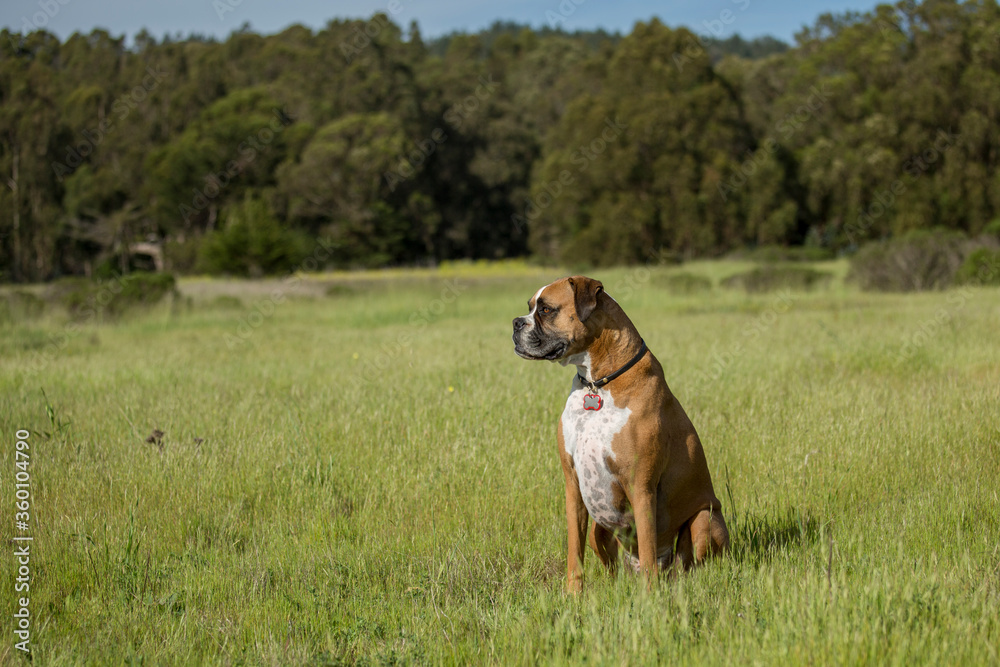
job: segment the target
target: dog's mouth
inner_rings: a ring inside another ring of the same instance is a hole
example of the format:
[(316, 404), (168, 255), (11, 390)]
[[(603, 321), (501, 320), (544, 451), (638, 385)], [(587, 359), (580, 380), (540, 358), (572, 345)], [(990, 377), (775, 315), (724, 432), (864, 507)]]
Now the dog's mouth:
[(551, 349), (547, 351), (535, 350), (529, 350), (521, 346), (519, 342), (515, 340), (515, 353), (522, 358), (529, 360), (544, 360), (555, 361), (563, 357), (568, 347), (568, 343), (564, 342), (559, 342)]

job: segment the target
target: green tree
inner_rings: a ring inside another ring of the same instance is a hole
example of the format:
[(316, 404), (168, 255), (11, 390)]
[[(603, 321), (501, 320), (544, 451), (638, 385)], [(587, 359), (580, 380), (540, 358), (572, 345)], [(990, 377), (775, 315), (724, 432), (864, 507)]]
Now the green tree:
[(735, 156), (752, 145), (752, 138), (733, 93), (713, 71), (708, 54), (690, 31), (669, 29), (655, 21), (640, 25), (619, 45), (604, 77), (606, 84), (598, 94), (583, 94), (574, 101), (549, 136), (532, 187), (532, 199), (523, 216), (531, 226), (533, 249), (559, 261), (604, 264), (644, 261), (652, 248), (667, 247), (686, 254), (710, 253), (742, 241), (744, 232), (734, 203), (720, 196), (719, 187), (737, 168)]
[(410, 142), (400, 122), (387, 112), (351, 114), (319, 128), (297, 161), (286, 163), (279, 168), (277, 194), (287, 201), (287, 215), (316, 230), (337, 245), (339, 260), (377, 265), (399, 261), (414, 239), (400, 204), (406, 201), (401, 194), (410, 190), (406, 185), (407, 181), (418, 176), (436, 143), (431, 137), (421, 143)]
[(263, 89), (251, 88), (234, 92), (205, 109), (175, 140), (150, 154), (147, 163), (152, 213), (161, 229), (211, 229), (215, 224), (219, 209), (228, 202), (240, 200), (247, 189), (259, 189), (273, 184), (275, 169), (285, 156), (286, 148), (285, 132), (291, 121), (278, 102)]
[(209, 272), (241, 276), (257, 277), (291, 271), (307, 257), (310, 244), (307, 237), (302, 233), (282, 226), (265, 203), (248, 192), (242, 201), (227, 205), (222, 214), (220, 227), (206, 236), (201, 246), (201, 268)]

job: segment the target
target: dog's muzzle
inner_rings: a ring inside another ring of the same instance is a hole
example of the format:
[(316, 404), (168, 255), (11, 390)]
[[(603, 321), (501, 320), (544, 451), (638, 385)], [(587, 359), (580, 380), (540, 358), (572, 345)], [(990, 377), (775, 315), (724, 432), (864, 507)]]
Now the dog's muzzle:
[(563, 340), (546, 338), (539, 334), (539, 328), (532, 325), (529, 317), (519, 317), (513, 319), (513, 331), (512, 338), (516, 353), (523, 358), (531, 360), (556, 360), (563, 357), (568, 346), (568, 342)]

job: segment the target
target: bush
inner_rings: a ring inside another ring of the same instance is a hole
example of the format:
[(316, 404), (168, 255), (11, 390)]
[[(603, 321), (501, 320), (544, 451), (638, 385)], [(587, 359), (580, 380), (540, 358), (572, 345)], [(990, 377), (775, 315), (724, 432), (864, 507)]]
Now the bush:
[(658, 276), (654, 280), (654, 284), (665, 289), (671, 293), (684, 295), (708, 291), (712, 290), (712, 281), (706, 277), (684, 272)]
[(0, 295), (0, 322), (12, 322), (35, 319), (41, 316), (45, 308), (45, 302), (33, 293), (22, 290), (16, 290), (4, 295)]
[[(61, 305), (66, 308), (70, 315), (76, 317), (90, 302), (94, 302), (96, 295), (95, 287), (98, 283), (89, 279), (81, 277), (71, 277), (58, 280), (50, 284), (47, 289), (45, 299), (50, 302)], [(96, 303), (91, 303), (91, 309), (96, 308)]]
[(99, 262), (94, 268), (93, 277), (98, 280), (109, 280), (122, 275), (123, 265), (125, 269), (125, 275), (141, 272), (151, 272), (156, 271), (155, 263), (149, 256), (141, 254), (131, 254), (124, 256), (119, 252)]
[(862, 290), (900, 292), (944, 289), (950, 285), (957, 271), (964, 261), (969, 243), (961, 233), (944, 230), (923, 230), (913, 232), (898, 238), (864, 245), (852, 258), (848, 279), (859, 285)]
[(987, 224), (983, 231), (985, 235), (990, 236), (996, 239), (1000, 240), (1000, 218), (994, 220)]
[(137, 308), (148, 308), (160, 302), (165, 296), (177, 294), (175, 277), (168, 273), (152, 273), (140, 272), (127, 275), (121, 279), (122, 290), (110, 300), (105, 311), (114, 316), (118, 316), (129, 310)]
[(103, 281), (94, 281), (82, 278), (70, 278), (58, 281), (49, 287), (48, 300), (61, 304), (74, 319), (89, 321), (101, 315), (112, 317), (119, 317), (130, 310), (153, 306), (169, 294), (176, 294), (176, 280), (172, 274), (139, 272)]
[(956, 284), (1000, 286), (1000, 249), (987, 247), (980, 247), (970, 253), (955, 274), (954, 280)]
[(805, 267), (791, 266), (769, 265), (756, 268), (749, 271), (733, 275), (721, 281), (721, 285), (728, 288), (739, 288), (751, 293), (756, 293), (772, 291), (780, 289), (805, 290), (826, 286), (832, 278), (832, 274)]
[(283, 227), (271, 213), (264, 201), (252, 198), (249, 193), (245, 200), (224, 210), (222, 217), (222, 228), (206, 236), (201, 246), (200, 265), (206, 272), (251, 277), (290, 272), (308, 256), (309, 241), (304, 234)]

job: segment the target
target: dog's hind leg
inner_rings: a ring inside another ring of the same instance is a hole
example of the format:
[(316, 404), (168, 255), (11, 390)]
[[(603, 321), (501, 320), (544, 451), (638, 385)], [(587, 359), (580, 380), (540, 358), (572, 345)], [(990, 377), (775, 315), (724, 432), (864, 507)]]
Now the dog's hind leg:
[(618, 543), (613, 534), (613, 532), (596, 523), (596, 520), (591, 527), (588, 542), (610, 574), (616, 574), (618, 565)]
[(690, 531), (690, 538), (693, 549), (693, 561), (685, 566), (701, 563), (705, 558), (722, 553), (728, 548), (729, 540), (727, 527), (720, 510), (710, 508), (699, 512), (689, 521)]
[(694, 563), (694, 553), (691, 528), (692, 522), (689, 520), (681, 526), (675, 539), (674, 550), (674, 556), (672, 564), (665, 564), (665, 568), (669, 576), (673, 577), (682, 572), (690, 568)]

